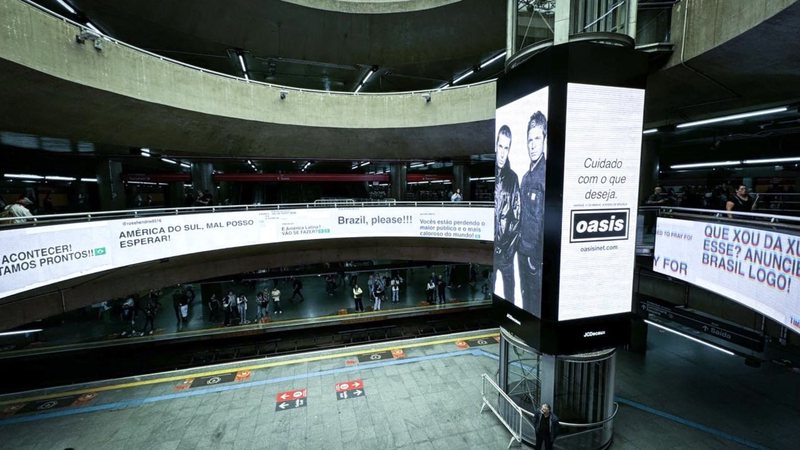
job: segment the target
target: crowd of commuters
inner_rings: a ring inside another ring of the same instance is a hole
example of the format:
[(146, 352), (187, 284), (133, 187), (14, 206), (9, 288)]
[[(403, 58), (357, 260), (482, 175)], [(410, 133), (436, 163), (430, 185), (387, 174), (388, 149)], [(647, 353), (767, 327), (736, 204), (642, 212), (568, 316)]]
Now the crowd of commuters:
[[(303, 280), (299, 277), (271, 278), (261, 290), (248, 283), (237, 283), (222, 290), (223, 283), (208, 289), (204, 288), (202, 297), (198, 286), (190, 284), (133, 294), (120, 298), (97, 303), (88, 308), (95, 319), (107, 320), (111, 323), (110, 333), (123, 337), (151, 335), (157, 331), (157, 322), (165, 329), (165, 323), (175, 324), (166, 326), (168, 332), (211, 327), (224, 327), (269, 322), (280, 318), (284, 312), (283, 303), (288, 302), (295, 307), (305, 301)], [(386, 270), (361, 272), (349, 271), (343, 266), (341, 270), (305, 280), (322, 279), (326, 296), (314, 296), (313, 301), (317, 307), (328, 296), (351, 298), (354, 303), (353, 312), (382, 311), (386, 304), (407, 305), (410, 300), (414, 304), (446, 304), (462, 283), (468, 283), (474, 292), (481, 291), (487, 299), (489, 270), (472, 264), (457, 275), (453, 266), (442, 266), (422, 279), (416, 274), (414, 282), (420, 284), (414, 291), (420, 293), (419, 298), (409, 295), (404, 270)], [(163, 316), (171, 305), (174, 321)], [(483, 273), (483, 289), (478, 285), (479, 273)], [(280, 292), (282, 286), (292, 293), (288, 296)]]
[(745, 185), (723, 183), (713, 186), (689, 185), (665, 188), (661, 186), (655, 187), (653, 193), (645, 200), (644, 205), (651, 206), (672, 206), (689, 208), (722, 210), (743, 212), (763, 209), (780, 210), (795, 210), (800, 209), (800, 202), (793, 202), (793, 194), (797, 194), (792, 186), (782, 186), (776, 183), (771, 184), (767, 189), (761, 188), (762, 193), (755, 193)]

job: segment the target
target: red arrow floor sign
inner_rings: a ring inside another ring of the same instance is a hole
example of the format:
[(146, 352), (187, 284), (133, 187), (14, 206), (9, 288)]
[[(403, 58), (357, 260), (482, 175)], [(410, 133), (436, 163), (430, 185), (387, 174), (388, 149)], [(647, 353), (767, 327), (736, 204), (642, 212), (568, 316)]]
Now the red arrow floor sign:
[(287, 401), (306, 398), (307, 394), (307, 389), (301, 389), (297, 390), (294, 390), (278, 393), (276, 397), (276, 402), (285, 402)]
[(363, 381), (360, 379), (355, 380), (337, 383), (335, 386), (336, 392), (341, 392), (350, 390), (363, 389)]

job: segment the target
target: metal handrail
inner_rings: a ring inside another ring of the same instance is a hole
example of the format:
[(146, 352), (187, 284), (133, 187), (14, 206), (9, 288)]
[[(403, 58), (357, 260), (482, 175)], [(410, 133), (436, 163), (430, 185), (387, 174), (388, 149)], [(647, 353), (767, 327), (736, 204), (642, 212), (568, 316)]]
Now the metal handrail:
[[(135, 46), (101, 33), (103, 39), (122, 46), (148, 55), (157, 58), (157, 59), (201, 72), (226, 78), (250, 84), (256, 84), (276, 88), (298, 92), (305, 92), (332, 95), (367, 96), (408, 95), (415, 95), (426, 93), (438, 92), (445, 90), (463, 89), (490, 83), (495, 83), (496, 79), (486, 80), (474, 83), (431, 89), (396, 92), (355, 92), (329, 91), (294, 87), (275, 84), (252, 80), (199, 67), (166, 57)], [(79, 23), (30, 0), (20, 0), (58, 19), (75, 26), (83, 30), (89, 29), (86, 25)]]
[[(145, 219), (171, 215), (224, 212), (298, 209), (334, 207), (401, 207), (405, 206), (414, 207), (436, 206), (493, 207), (493, 202), (481, 201), (464, 201), (460, 202), (442, 201), (406, 201), (400, 202), (392, 200), (371, 200), (347, 202), (269, 204), (243, 205), (200, 206), (165, 208), (152, 208), (136, 210), (120, 210), (56, 214), (22, 217), (0, 217), (0, 227), (16, 225), (18, 227), (50, 225), (116, 219)], [(14, 223), (20, 219), (26, 222)]]

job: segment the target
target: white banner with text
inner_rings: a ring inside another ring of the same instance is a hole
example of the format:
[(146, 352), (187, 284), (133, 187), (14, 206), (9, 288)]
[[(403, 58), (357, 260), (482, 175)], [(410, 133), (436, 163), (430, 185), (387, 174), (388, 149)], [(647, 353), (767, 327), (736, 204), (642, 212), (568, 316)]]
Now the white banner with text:
[(0, 251), (0, 298), (48, 284), (100, 271), (181, 255), (243, 246), (307, 240), (370, 237), (417, 237), (493, 241), (493, 208), (447, 207), (375, 207), (286, 209), (174, 215), (12, 229), (0, 232), (3, 245)]
[(653, 270), (694, 284), (736, 301), (784, 325), (795, 332), (800, 333), (800, 236), (723, 224), (665, 218), (658, 218), (653, 265)]

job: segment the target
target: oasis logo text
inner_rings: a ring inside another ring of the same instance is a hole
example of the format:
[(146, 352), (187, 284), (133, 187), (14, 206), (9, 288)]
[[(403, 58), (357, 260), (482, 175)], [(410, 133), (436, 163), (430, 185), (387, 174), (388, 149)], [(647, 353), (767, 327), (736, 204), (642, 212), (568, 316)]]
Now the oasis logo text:
[(624, 240), (628, 238), (628, 225), (630, 213), (630, 209), (609, 209), (605, 210), (575, 210), (571, 211), (571, 229), (570, 242), (604, 241), (615, 240)]

